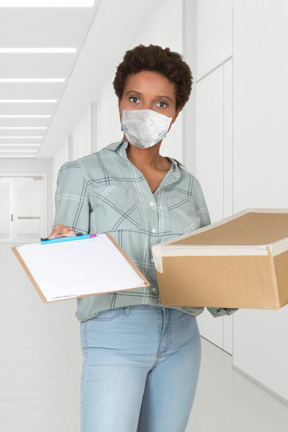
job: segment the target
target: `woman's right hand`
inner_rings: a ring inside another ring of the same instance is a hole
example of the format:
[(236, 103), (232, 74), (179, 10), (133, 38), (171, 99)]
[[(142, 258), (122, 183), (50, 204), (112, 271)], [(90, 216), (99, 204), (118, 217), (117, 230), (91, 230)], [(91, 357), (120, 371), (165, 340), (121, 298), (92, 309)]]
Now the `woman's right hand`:
[(76, 235), (76, 233), (68, 227), (64, 225), (58, 223), (50, 234), (48, 238), (50, 239), (59, 237), (64, 236), (71, 236)]

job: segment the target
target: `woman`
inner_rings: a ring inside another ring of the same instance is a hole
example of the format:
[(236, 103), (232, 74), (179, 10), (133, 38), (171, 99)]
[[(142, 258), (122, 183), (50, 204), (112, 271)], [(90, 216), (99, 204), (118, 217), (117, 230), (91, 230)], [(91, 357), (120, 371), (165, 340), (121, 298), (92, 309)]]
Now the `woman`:
[[(187, 101), (191, 92), (192, 76), (188, 66), (177, 53), (151, 45), (147, 47), (141, 45), (126, 53), (122, 62), (118, 67), (114, 83), (114, 88), (119, 101), (120, 122), (124, 135), (122, 141), (112, 144), (100, 151), (76, 161), (64, 164), (59, 173), (56, 197), (56, 207), (55, 227), (50, 237), (66, 234), (83, 233), (109, 233), (124, 250), (150, 282), (150, 287), (90, 297), (79, 299), (76, 315), (81, 323), (81, 340), (84, 358), (82, 377), (82, 432), (184, 432), (188, 421), (196, 389), (200, 363), (200, 338), (195, 316), (202, 312), (203, 308), (161, 307), (151, 250), (153, 245), (209, 224), (209, 216), (199, 182), (177, 161), (160, 155), (159, 151), (163, 138), (169, 130)], [(229, 314), (234, 310), (222, 309), (209, 309), (214, 316)]]

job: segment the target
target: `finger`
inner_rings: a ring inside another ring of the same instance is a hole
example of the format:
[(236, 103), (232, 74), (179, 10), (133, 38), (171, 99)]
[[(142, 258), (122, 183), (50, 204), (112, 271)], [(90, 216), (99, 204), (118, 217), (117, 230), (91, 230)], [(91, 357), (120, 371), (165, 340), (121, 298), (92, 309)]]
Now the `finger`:
[(54, 238), (64, 236), (71, 236), (75, 235), (75, 232), (68, 227), (64, 225), (58, 224), (53, 230), (49, 236), (48, 238)]

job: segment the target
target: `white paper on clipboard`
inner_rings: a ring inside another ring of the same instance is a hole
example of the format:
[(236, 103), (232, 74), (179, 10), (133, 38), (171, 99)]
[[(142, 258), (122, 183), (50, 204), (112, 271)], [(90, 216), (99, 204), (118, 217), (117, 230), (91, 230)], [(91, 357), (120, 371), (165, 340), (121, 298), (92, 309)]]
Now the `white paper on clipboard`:
[(114, 241), (105, 234), (101, 234), (94, 238), (77, 240), (70, 242), (62, 242), (44, 245), (39, 243), (23, 245), (11, 248), (24, 268), (38, 292), (44, 302), (48, 302), (72, 298), (144, 287), (150, 284)]

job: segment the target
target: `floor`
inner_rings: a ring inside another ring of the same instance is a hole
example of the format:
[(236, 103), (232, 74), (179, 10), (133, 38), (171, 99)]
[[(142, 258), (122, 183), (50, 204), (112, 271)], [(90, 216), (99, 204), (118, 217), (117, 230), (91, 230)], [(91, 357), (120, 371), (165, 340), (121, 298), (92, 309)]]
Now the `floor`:
[(238, 372), (232, 369), (232, 357), (228, 354), (214, 345), (202, 338), (202, 363), (196, 397), (186, 432), (275, 432), (287, 432), (288, 428), (288, 406), (278, 400)]
[[(0, 286), (1, 290), (0, 313), (0, 432), (79, 432), (79, 421), (81, 356), (79, 342), (79, 326), (74, 316), (75, 308), (75, 300), (48, 304), (43, 304), (28, 278), (14, 256), (9, 245), (0, 244)], [(194, 405), (186, 432), (287, 432), (288, 418), (288, 406), (282, 403), (233, 369), (231, 356), (202, 338), (202, 364), (198, 388)]]

